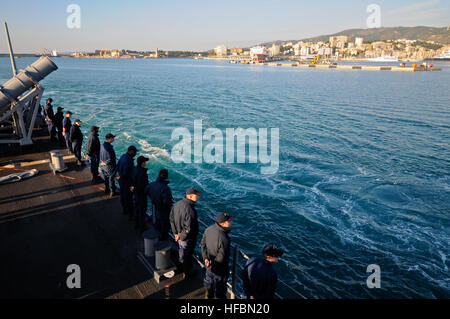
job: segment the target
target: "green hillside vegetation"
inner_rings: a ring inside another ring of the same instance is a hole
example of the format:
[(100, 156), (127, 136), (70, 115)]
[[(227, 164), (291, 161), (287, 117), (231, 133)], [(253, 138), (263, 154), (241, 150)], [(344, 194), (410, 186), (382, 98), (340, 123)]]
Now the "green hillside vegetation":
[(360, 29), (351, 29), (328, 35), (324, 35), (300, 40), (287, 40), (281, 41), (281, 40), (265, 43), (265, 45), (269, 45), (275, 42), (275, 43), (280, 44), (281, 42), (302, 41), (309, 41), (313, 42), (324, 41), (324, 42), (328, 41), (330, 36), (349, 36), (353, 41), (355, 37), (362, 37), (366, 42), (380, 41), (404, 39), (412, 40), (431, 41), (444, 44), (450, 44), (450, 27), (434, 27), (419, 26), (415, 27), (396, 27), (382, 28)]

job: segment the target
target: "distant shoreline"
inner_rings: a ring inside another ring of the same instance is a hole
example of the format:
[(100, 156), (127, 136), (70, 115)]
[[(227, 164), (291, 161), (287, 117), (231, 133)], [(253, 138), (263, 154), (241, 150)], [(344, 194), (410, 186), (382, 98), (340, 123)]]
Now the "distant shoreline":
[[(56, 56), (47, 55), (51, 58), (83, 58), (104, 59), (133, 59), (135, 58), (128, 58), (130, 57), (124, 58), (100, 57), (98, 56), (89, 56), (75, 57), (71, 55), (66, 55), (62, 54), (55, 57)], [(194, 59), (194, 57), (187, 56), (183, 56), (181, 57), (165, 57), (153, 58), (137, 57), (136, 59), (187, 59)], [(29, 57), (33, 57), (37, 58), (41, 56), (42, 55), (30, 54), (14, 54), (15, 58)], [(0, 53), (0, 57), (4, 57), (9, 58), (9, 53)]]
[[(14, 54), (15, 57), (38, 57), (34, 54)], [(9, 59), (9, 53), (0, 53), (0, 57), (8, 57)]]
[[(104, 57), (94, 56), (76, 57), (69, 55), (60, 55), (55, 57), (51, 56), (49, 58), (63, 58), (86, 59), (103, 59), (112, 60), (110, 59), (117, 60), (131, 60), (140, 59), (145, 60), (178, 59), (193, 59), (208, 60), (212, 60), (227, 61), (234, 58), (232, 56), (228, 57), (170, 57), (148, 58), (141, 58), (143, 57), (135, 58), (118, 58)], [(357, 58), (354, 59), (347, 58), (335, 60), (335, 62), (370, 62), (365, 59)], [(32, 54), (14, 54), (15, 58), (33, 57), (36, 58), (40, 57), (40, 55)], [(422, 62), (425, 60), (409, 60), (405, 61), (398, 61), (398, 63), (405, 62)], [(9, 58), (9, 54), (0, 53), (0, 58)], [(448, 61), (441, 61), (435, 60), (437, 61), (428, 61), (431, 62), (450, 62)]]

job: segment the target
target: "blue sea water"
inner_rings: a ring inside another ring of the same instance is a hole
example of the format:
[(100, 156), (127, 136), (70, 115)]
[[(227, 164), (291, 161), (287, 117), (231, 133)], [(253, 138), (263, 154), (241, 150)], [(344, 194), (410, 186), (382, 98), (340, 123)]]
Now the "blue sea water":
[[(114, 148), (119, 155), (132, 143), (150, 157), (149, 174), (153, 180), (161, 167), (168, 167), (175, 200), (180, 199), (188, 187), (194, 186), (204, 191), (198, 206), (200, 218), (210, 224), (217, 213), (226, 212), (235, 216), (231, 237), (248, 255), (258, 255), (265, 242), (276, 242), (286, 251), (276, 268), (281, 278), (309, 298), (450, 298), (450, 212), (450, 65), (443, 65), (443, 72), (419, 72), (415, 73), (331, 70), (319, 70), (251, 65), (233, 65), (219, 61), (181, 59), (135, 60), (55, 58), (59, 70), (44, 80), (45, 96), (54, 98), (54, 105), (73, 111), (83, 122), (83, 131), (87, 136), (89, 125), (101, 126), (101, 136), (110, 131), (117, 135)], [(202, 119), (204, 128), (280, 128), (280, 161), (278, 173), (263, 175), (258, 164), (191, 164), (175, 163), (170, 156), (175, 141), (171, 140), (172, 131), (178, 127), (186, 127), (192, 132), (195, 119)], [(375, 263), (381, 267), (381, 289), (368, 289), (366, 267)], [(0, 83), (10, 78), (9, 59), (0, 58)], [(34, 59), (21, 57), (17, 62), (20, 69), (30, 64)], [(278, 292), (287, 297), (299, 297), (281, 285)]]

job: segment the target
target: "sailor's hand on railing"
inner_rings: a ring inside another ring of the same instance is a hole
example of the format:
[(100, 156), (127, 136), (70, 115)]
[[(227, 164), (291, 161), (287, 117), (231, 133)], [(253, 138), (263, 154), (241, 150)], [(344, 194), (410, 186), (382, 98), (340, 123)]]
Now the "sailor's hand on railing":
[(204, 260), (206, 268), (210, 269), (211, 267), (211, 261), (208, 259), (206, 259)]

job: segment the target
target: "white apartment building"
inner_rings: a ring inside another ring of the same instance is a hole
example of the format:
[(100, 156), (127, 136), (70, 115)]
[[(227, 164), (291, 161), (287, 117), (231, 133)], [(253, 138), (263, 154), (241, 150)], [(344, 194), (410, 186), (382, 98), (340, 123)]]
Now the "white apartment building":
[(215, 54), (218, 56), (226, 56), (227, 54), (227, 47), (224, 45), (221, 45), (217, 46), (214, 50)]

